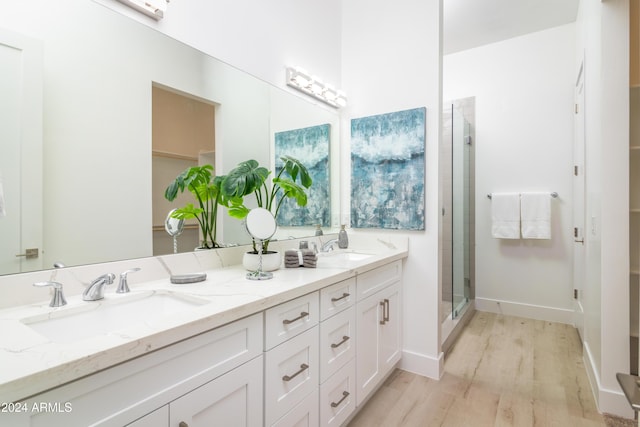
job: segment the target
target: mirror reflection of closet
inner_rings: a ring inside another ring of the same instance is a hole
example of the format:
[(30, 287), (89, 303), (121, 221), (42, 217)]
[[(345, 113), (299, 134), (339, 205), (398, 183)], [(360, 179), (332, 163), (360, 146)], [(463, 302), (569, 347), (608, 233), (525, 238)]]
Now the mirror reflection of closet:
[[(215, 165), (215, 104), (175, 90), (157, 85), (152, 87), (152, 176), (153, 232), (153, 256), (174, 253), (173, 239), (165, 231), (164, 223), (167, 214), (171, 209), (195, 202), (192, 195), (187, 191), (181, 194), (171, 203), (164, 198), (164, 192), (167, 186), (181, 172), (189, 167), (207, 164)], [(185, 221), (178, 252), (190, 252), (199, 246), (200, 240), (198, 222), (194, 219)]]
[(442, 191), (442, 248), (441, 317), (443, 341), (454, 332), (459, 321), (465, 313), (474, 296), (475, 244), (475, 98), (465, 98), (445, 104), (443, 108), (443, 130), (440, 156)]

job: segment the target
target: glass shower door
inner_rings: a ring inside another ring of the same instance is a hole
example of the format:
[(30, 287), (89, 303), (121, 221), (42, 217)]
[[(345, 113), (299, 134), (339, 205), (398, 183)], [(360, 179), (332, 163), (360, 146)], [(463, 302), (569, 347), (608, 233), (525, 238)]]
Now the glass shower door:
[(452, 238), (452, 319), (460, 316), (469, 301), (470, 289), (470, 194), (471, 185), (470, 162), (471, 134), (470, 124), (459, 110), (454, 106), (452, 110)]

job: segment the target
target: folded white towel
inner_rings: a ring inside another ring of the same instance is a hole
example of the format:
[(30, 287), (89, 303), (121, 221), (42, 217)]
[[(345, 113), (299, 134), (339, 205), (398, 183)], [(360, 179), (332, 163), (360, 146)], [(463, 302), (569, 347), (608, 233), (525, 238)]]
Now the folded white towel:
[(522, 237), (528, 239), (551, 239), (550, 202), (550, 193), (547, 192), (543, 193), (521, 193), (521, 229)]
[(518, 193), (492, 193), (492, 235), (494, 238), (509, 239), (520, 239), (520, 197)]

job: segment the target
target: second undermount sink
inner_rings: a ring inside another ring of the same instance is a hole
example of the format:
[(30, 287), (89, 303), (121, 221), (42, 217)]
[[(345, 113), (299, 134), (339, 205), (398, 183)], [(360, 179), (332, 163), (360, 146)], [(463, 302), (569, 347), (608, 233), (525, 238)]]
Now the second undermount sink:
[(353, 251), (349, 250), (350, 251), (333, 251), (325, 253), (319, 253), (318, 255), (319, 262), (329, 264), (342, 264), (354, 262), (364, 260), (373, 256), (374, 254), (362, 252)]
[(21, 319), (21, 322), (39, 334), (57, 343), (69, 343), (83, 340), (91, 337), (119, 331), (141, 323), (152, 323), (170, 315), (176, 314), (208, 303), (208, 300), (167, 292), (145, 292), (136, 294), (106, 298), (102, 300), (93, 302), (84, 302), (72, 307), (66, 307), (46, 314), (36, 315)]

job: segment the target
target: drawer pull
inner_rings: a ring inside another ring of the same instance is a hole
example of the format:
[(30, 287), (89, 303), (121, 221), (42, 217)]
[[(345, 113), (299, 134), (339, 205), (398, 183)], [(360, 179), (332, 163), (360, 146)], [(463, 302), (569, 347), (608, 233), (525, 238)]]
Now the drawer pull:
[(343, 336), (342, 340), (338, 343), (333, 343), (331, 344), (331, 348), (336, 348), (340, 346), (350, 339), (350, 337), (348, 336)]
[(291, 320), (287, 319), (283, 320), (283, 324), (288, 325), (302, 319), (307, 316), (309, 315), (309, 313), (304, 311), (299, 314), (301, 315)]
[(338, 402), (332, 402), (331, 405), (332, 408), (335, 408), (341, 404), (350, 394), (349, 392), (343, 390), (342, 397)]
[(291, 380), (309, 368), (310, 367), (306, 364), (301, 364), (300, 366), (300, 370), (299, 370), (292, 375), (290, 375), (292, 376), (286, 375), (282, 377), (282, 380), (287, 382)]
[(341, 297), (333, 297), (331, 298), (331, 302), (336, 302), (346, 298), (350, 296), (350, 294), (345, 292), (346, 293), (343, 293)]
[(384, 319), (385, 323), (389, 321), (390, 320), (389, 307), (389, 299), (384, 299), (384, 307), (385, 305), (384, 314)]

